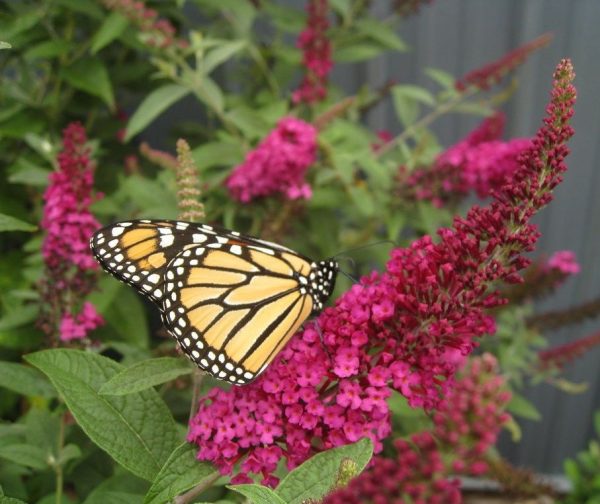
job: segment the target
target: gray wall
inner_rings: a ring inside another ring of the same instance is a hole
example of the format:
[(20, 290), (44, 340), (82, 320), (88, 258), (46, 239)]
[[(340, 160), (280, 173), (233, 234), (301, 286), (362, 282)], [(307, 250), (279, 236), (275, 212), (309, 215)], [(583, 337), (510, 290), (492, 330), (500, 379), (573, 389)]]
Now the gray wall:
[[(368, 81), (376, 86), (389, 77), (404, 83), (428, 84), (428, 79), (420, 71), (426, 67), (437, 67), (459, 76), (548, 31), (555, 34), (550, 46), (534, 54), (518, 72), (519, 89), (505, 108), (509, 119), (506, 137), (533, 135), (540, 123), (550, 88), (552, 71), (561, 57), (570, 57), (575, 65), (578, 102), (573, 123), (577, 133), (571, 143), (572, 153), (568, 160), (569, 169), (564, 182), (555, 192), (555, 200), (536, 220), (543, 234), (537, 250), (548, 253), (564, 249), (573, 249), (582, 265), (582, 273), (569, 281), (553, 296), (539, 305), (539, 310), (571, 306), (600, 295), (600, 235), (598, 228), (600, 213), (600, 178), (598, 141), (600, 137), (600, 29), (600, 0), (434, 0), (432, 4), (404, 22), (399, 32), (412, 48), (411, 53), (388, 56), (364, 66), (359, 74), (338, 68), (335, 80), (353, 88), (352, 83)], [(568, 378), (575, 381), (588, 381), (589, 389), (585, 394), (573, 396), (544, 385), (530, 388), (527, 395), (542, 411), (543, 421), (523, 423), (523, 440), (517, 445), (506, 439), (501, 444), (503, 453), (513, 461), (549, 473), (562, 471), (562, 461), (584, 447), (593, 434), (592, 419), (593, 411), (600, 408), (600, 349), (595, 349), (569, 370)], [(465, 135), (477, 120), (456, 115), (434, 126), (444, 145), (449, 145)], [(600, 320), (551, 333), (551, 342), (558, 344), (600, 330)], [(400, 130), (390, 107), (383, 104), (369, 116), (370, 125), (376, 129)], [(376, 2), (375, 8), (384, 10), (389, 2)]]

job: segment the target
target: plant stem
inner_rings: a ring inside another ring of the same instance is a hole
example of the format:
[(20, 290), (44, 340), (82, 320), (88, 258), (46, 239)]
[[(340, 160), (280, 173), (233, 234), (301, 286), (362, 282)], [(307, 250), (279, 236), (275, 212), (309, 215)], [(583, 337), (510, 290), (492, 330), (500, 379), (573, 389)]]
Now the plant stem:
[(65, 425), (64, 413), (61, 414), (57, 451), (57, 459), (55, 467), (56, 479), (56, 489), (55, 493), (56, 499), (56, 504), (61, 504), (62, 500), (63, 484), (63, 469), (62, 465), (61, 460), (62, 451), (64, 443)]
[(207, 479), (187, 492), (174, 498), (173, 500), (173, 504), (186, 504), (191, 501), (200, 494), (212, 485), (220, 476), (219, 472), (215, 472), (215, 474), (211, 476)]
[(206, 374), (198, 369), (195, 369), (193, 375), (193, 381), (192, 398), (190, 406), (190, 411), (188, 425), (196, 413), (198, 409), (198, 402), (200, 395), (200, 388), (203, 380)]
[(439, 117), (449, 112), (460, 103), (479, 91), (475, 89), (470, 89), (453, 97), (453, 98), (441, 104), (435, 109), (430, 112), (414, 123), (409, 126), (401, 133), (392, 140), (381, 147), (375, 155), (377, 157), (381, 157), (413, 135), (416, 130), (427, 126), (437, 119)]

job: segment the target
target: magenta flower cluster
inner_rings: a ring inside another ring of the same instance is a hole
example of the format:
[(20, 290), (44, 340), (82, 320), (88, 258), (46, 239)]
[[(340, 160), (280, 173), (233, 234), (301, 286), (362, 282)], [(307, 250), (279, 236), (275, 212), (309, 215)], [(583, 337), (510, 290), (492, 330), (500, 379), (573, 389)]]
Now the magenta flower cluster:
[(288, 199), (310, 198), (312, 194), (311, 188), (305, 181), (306, 170), (316, 161), (317, 147), (317, 129), (312, 125), (299, 119), (291, 117), (285, 117), (279, 121), (275, 128), (255, 149), (248, 153), (243, 163), (235, 168), (227, 180), (226, 185), (232, 197), (241, 202), (247, 203), (257, 198), (269, 196), (275, 194), (281, 194)]
[(581, 268), (573, 251), (566, 250), (555, 252), (547, 261), (545, 264), (545, 270), (555, 270), (565, 276), (576, 274), (580, 272)]
[(199, 445), (198, 459), (214, 462), (222, 473), (230, 474), (239, 463), (236, 481), (247, 481), (249, 473), (261, 474), (265, 484), (276, 485), (274, 470), (282, 457), (290, 469), (319, 451), (370, 436), (378, 453), (381, 449), (381, 440), (391, 432), (387, 400), (392, 388), (404, 395), (412, 406), (435, 409), (452, 388), (457, 368), (477, 344), (477, 337), (495, 332), (495, 324), (487, 311), (505, 302), (493, 285), (500, 281), (520, 282), (518, 271), (530, 263), (522, 254), (532, 250), (539, 234), (529, 219), (551, 200), (551, 190), (560, 182), (565, 166), (563, 160), (568, 151), (565, 143), (573, 131), (568, 124), (575, 98), (571, 63), (565, 60), (558, 67), (547, 118), (527, 151), (521, 155), (519, 168), (500, 190), (493, 192), (494, 201), (487, 207), (472, 207), (465, 218), (456, 217), (452, 228), (439, 230), (437, 242), (427, 235), (405, 249), (395, 249), (384, 273), (373, 273), (349, 290), (318, 317), (323, 342), (312, 324), (297, 334), (260, 378), (248, 386), (214, 390), (202, 400), (197, 414), (190, 423), (189, 440)]
[(331, 43), (326, 33), (329, 26), (328, 16), (329, 10), (328, 0), (309, 0), (307, 7), (308, 16), (306, 26), (298, 38), (297, 45), (303, 52), (303, 64), (305, 68), (305, 74), (299, 88), (293, 94), (292, 99), (294, 103), (305, 103), (310, 104), (321, 101), (326, 97), (328, 76), (333, 66)]
[(91, 288), (89, 272), (97, 270), (98, 266), (89, 249), (89, 238), (101, 226), (88, 208), (97, 197), (93, 195), (93, 173), (94, 167), (89, 155), (85, 130), (80, 123), (72, 123), (63, 131), (63, 149), (58, 155), (57, 160), (59, 169), (49, 176), (49, 185), (44, 195), (45, 204), (41, 226), (46, 232), (42, 247), (42, 253), (46, 267), (46, 288), (52, 291), (53, 309), (60, 311), (53, 318), (60, 317), (59, 327), (61, 339), (68, 340), (84, 337), (89, 330), (93, 329), (102, 323), (102, 319), (91, 303), (84, 304), (82, 312), (75, 315), (76, 305)]
[(412, 434), (408, 440), (400, 439), (395, 441), (396, 455), (394, 459), (377, 457), (369, 468), (346, 487), (328, 496), (323, 504), (359, 504), (366, 502), (377, 504), (386, 504), (392, 502), (409, 502), (435, 504), (460, 504), (462, 500), (458, 480), (450, 475), (481, 475), (487, 472), (488, 468), (485, 458), (490, 448), (494, 445), (503, 426), (509, 421), (510, 417), (505, 411), (510, 395), (505, 386), (505, 379), (498, 375), (497, 361), (491, 354), (485, 354), (481, 357), (474, 357), (461, 372), (452, 388), (433, 414), (433, 429)]
[(447, 201), (465, 196), (474, 191), (482, 199), (488, 197), (492, 190), (499, 189), (518, 168), (520, 154), (531, 146), (531, 140), (524, 138), (513, 139), (507, 142), (498, 140), (502, 133), (505, 120), (503, 113), (497, 113), (486, 120), (463, 140), (440, 154), (431, 168), (415, 170), (408, 180), (408, 185), (411, 186), (417, 199), (431, 200), (436, 206), (441, 206)]

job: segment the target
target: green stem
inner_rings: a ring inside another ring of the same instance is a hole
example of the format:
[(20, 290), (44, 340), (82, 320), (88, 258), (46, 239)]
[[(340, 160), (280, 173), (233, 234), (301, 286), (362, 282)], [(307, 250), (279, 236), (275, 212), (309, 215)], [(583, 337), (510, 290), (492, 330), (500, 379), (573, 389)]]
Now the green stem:
[(56, 503), (61, 504), (62, 500), (63, 484), (63, 469), (62, 465), (61, 460), (62, 451), (64, 443), (65, 425), (64, 414), (61, 414), (60, 423), (57, 451), (57, 459), (55, 467), (56, 479)]

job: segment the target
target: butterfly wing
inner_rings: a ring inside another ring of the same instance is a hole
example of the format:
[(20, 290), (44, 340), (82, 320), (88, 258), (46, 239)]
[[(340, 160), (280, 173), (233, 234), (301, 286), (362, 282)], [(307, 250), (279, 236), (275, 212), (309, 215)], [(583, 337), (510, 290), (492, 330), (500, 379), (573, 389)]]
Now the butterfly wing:
[(256, 378), (309, 316), (313, 310), (314, 303), (307, 287), (312, 265), (304, 258), (282, 247), (273, 248), (267, 243), (259, 240), (241, 241), (230, 239), (225, 243), (214, 243), (188, 248), (175, 257), (166, 268), (162, 312), (164, 324), (177, 340), (188, 357), (215, 377), (237, 384), (244, 384)]
[(201, 243), (212, 243), (218, 241), (218, 232), (206, 225), (166, 220), (136, 220), (127, 222), (120, 222), (106, 227), (96, 232), (89, 243), (94, 255), (103, 268), (120, 280), (131, 285), (161, 307), (163, 293), (164, 273), (169, 262), (183, 250)]
[(321, 310), (334, 287), (337, 264), (332, 260), (315, 263), (283, 246), (215, 226), (167, 220), (137, 220), (113, 224), (95, 233), (89, 246), (103, 268), (120, 280), (131, 285), (159, 306), (165, 326), (178, 341), (184, 351), (197, 365), (216, 377), (237, 384), (244, 384), (256, 378), (309, 316)]

